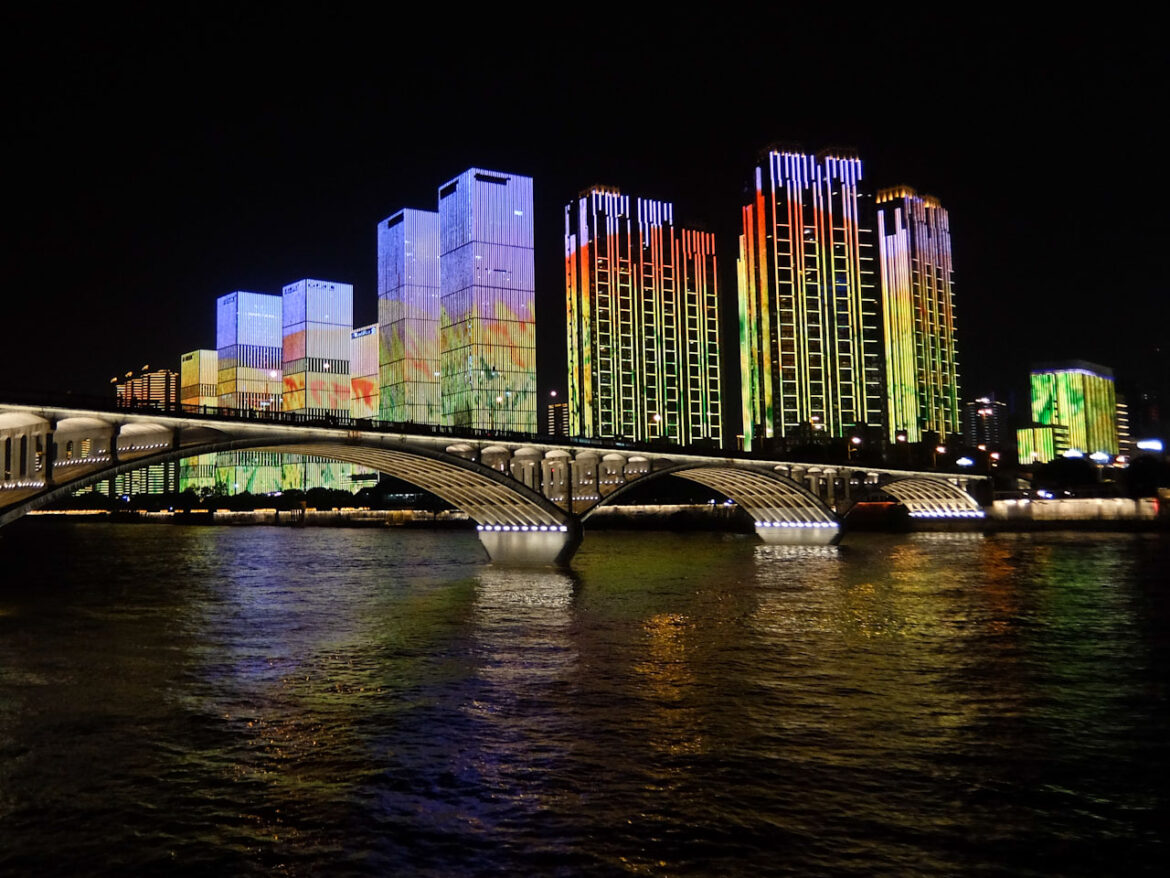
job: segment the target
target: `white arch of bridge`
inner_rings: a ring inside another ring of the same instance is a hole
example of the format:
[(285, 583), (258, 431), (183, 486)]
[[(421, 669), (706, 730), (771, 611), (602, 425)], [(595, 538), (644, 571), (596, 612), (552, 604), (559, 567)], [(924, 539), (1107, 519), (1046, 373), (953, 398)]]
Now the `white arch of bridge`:
[(908, 509), (912, 518), (984, 518), (984, 512), (975, 499), (959, 487), (944, 479), (902, 478), (880, 485), (880, 490), (894, 498)]

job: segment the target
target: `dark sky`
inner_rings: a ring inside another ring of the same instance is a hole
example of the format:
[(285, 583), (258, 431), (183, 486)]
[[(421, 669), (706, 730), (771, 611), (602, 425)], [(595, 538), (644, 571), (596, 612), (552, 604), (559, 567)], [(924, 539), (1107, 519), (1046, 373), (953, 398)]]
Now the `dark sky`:
[(874, 186), (904, 183), (939, 197), (951, 216), (964, 394), (1023, 392), (1028, 366), (1039, 359), (1081, 358), (1113, 366), (1120, 379), (1142, 379), (1165, 390), (1167, 369), (1166, 176), (1155, 138), (1165, 120), (1166, 57), (1148, 22), (1061, 24), (1022, 21), (849, 19), (839, 14), (724, 17), (710, 8), (691, 20), (674, 8), (598, 22), (491, 7), (471, 17), (447, 7), (434, 20), (420, 23), (395, 6), (375, 18), (209, 11), (195, 12), (139, 12), (85, 20), (3, 13), (6, 157), (0, 388), (107, 393), (110, 376), (146, 363), (177, 368), (181, 352), (214, 345), (214, 299), (236, 289), (270, 293), (303, 276), (351, 282), (359, 325), (376, 318), (375, 223), (403, 206), (435, 209), (437, 186), (471, 165), (530, 175), (535, 179), (537, 298), (542, 386), (563, 385), (563, 207), (580, 189), (598, 181), (674, 202), (676, 222), (704, 226), (718, 234), (725, 307), (735, 309), (735, 251), (743, 189), (758, 149), (772, 142), (855, 147)]

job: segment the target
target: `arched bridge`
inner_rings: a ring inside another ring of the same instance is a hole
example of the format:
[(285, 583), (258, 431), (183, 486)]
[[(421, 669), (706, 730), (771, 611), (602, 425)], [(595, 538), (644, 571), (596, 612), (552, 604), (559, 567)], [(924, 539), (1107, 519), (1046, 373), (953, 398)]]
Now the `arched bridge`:
[(979, 518), (984, 513), (967, 490), (978, 477), (718, 456), (622, 446), (604, 447), (531, 441), (536, 437), (459, 436), (419, 425), (305, 425), (255, 412), (201, 414), (0, 404), (0, 527), (29, 511), (65, 498), (77, 489), (144, 466), (213, 452), (247, 450), (312, 455), (365, 466), (414, 484), (466, 512), (477, 524), (479, 537), (493, 561), (537, 566), (568, 561), (581, 541), (583, 523), (603, 504), (614, 502), (644, 480), (670, 475), (700, 483), (729, 497), (754, 517), (756, 533), (766, 542), (830, 544), (840, 539), (840, 517), (859, 491), (879, 490), (906, 506), (914, 517)]

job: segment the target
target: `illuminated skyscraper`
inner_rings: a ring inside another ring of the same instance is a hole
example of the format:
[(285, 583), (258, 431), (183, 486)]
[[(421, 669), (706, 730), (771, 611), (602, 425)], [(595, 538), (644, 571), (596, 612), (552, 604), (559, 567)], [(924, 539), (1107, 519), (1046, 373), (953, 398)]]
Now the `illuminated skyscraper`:
[(880, 424), (882, 419), (881, 349), (870, 230), (864, 219), (861, 160), (832, 152), (815, 156), (772, 149), (755, 170), (753, 200), (744, 207), (738, 266), (744, 447), (747, 451), (815, 429), (839, 437), (855, 426)]
[(1083, 361), (1070, 361), (1064, 363), (1040, 365), (1033, 368), (1030, 376), (1031, 412), (1034, 424), (1044, 426), (1063, 426), (1068, 428), (1068, 449), (1087, 455), (1102, 453), (1114, 457), (1119, 453), (1116, 397), (1112, 369)]
[(439, 227), (441, 423), (462, 428), (536, 433), (535, 326), (533, 242), (533, 199), (531, 178), (471, 168), (439, 188)]
[(436, 425), (440, 423), (439, 344), (439, 213), (404, 209), (378, 224), (378, 300), (380, 413), (376, 416), (388, 421)]
[(365, 419), (379, 417), (379, 336), (377, 323), (355, 329), (351, 333), (350, 369), (351, 373), (351, 417)]
[(945, 437), (959, 432), (959, 383), (952, 283), (952, 269), (948, 214), (932, 196), (918, 196), (913, 189), (902, 187), (878, 191), (876, 222), (879, 255), (886, 370), (886, 405), (888, 437), (892, 439), (903, 430), (909, 442), (920, 442), (924, 431), (933, 431)]
[(320, 416), (349, 417), (351, 388), (349, 359), (353, 325), (352, 286), (344, 283), (305, 279), (286, 285), (282, 292), (283, 354), (283, 411)]
[(218, 407), (218, 354), (216, 350), (195, 350), (182, 355), (181, 360), (179, 391), (179, 401), (182, 406), (203, 406)]
[(280, 410), (283, 392), (282, 371), (282, 297), (239, 291), (220, 297), (217, 301), (218, 392), (220, 406), (232, 408)]
[(570, 435), (643, 441), (665, 438), (680, 444), (709, 443), (719, 446), (722, 436), (718, 327), (718, 298), (714, 236), (707, 232), (675, 228), (672, 203), (625, 196), (614, 188), (593, 187), (565, 208), (565, 233)]

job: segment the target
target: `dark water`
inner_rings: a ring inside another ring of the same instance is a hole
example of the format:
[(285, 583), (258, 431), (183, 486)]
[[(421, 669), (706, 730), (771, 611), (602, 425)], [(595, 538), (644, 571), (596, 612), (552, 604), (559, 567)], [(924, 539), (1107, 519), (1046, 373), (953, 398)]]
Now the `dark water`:
[(1143, 535), (856, 536), (839, 548), (785, 550), (726, 535), (591, 533), (569, 573), (507, 571), (484, 564), (474, 535), (461, 532), (50, 524), (26, 521), (0, 531), (0, 873), (19, 875), (317, 875), (321, 874), (524, 875), (1000, 874), (1119, 875), (1159, 872), (1167, 859), (1170, 626), (1170, 539)]

